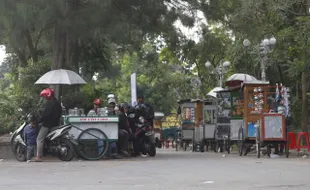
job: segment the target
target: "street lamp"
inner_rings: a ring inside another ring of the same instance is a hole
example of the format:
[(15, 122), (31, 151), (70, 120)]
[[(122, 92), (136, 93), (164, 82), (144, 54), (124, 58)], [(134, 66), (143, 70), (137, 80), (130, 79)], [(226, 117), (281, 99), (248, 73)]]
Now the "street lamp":
[[(229, 65), (230, 67), (230, 63), (229, 61), (225, 61), (215, 68), (214, 69), (212, 73), (216, 74), (217, 75), (219, 80), (218, 79), (219, 87), (223, 87), (222, 86), (224, 75), (225, 73), (226, 75)], [(208, 60), (205, 64), (206, 69), (207, 68), (211, 68), (212, 66), (212, 65)]]
[[(262, 81), (266, 81), (266, 72), (265, 74), (267, 58), (268, 53), (272, 52), (272, 50), (274, 46), (276, 43), (276, 39), (277, 38), (273, 37), (269, 39), (267, 38), (263, 39), (260, 44), (260, 54), (262, 55), (261, 64), (261, 79)], [(246, 38), (243, 42), (243, 44), (246, 48), (250, 46), (251, 44), (251, 42), (247, 39)]]

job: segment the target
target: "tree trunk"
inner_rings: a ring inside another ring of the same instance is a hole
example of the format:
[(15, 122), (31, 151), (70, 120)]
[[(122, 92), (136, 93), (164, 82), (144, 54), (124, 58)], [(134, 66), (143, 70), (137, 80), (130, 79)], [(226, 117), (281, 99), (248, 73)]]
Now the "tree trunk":
[(308, 75), (305, 71), (303, 72), (302, 73), (302, 104), (302, 129), (305, 133), (307, 131), (308, 121), (308, 102), (307, 98), (308, 82)]
[[(67, 34), (62, 25), (58, 22), (55, 27), (55, 32), (53, 42), (53, 60), (51, 68), (53, 70), (61, 69), (64, 68), (66, 60), (65, 61), (66, 55), (66, 46)], [(58, 100), (60, 98), (60, 94), (61, 94), (59, 85), (54, 85), (53, 87), (55, 91), (55, 96)]]

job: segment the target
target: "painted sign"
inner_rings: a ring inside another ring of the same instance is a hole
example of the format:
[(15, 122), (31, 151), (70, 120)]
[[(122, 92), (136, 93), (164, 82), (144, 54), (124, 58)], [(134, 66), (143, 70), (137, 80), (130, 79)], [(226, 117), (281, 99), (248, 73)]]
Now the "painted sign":
[(162, 122), (162, 128), (166, 128), (179, 126), (180, 124), (178, 118), (176, 114), (171, 114), (167, 116), (166, 115), (165, 121)]
[(134, 106), (138, 103), (136, 101), (137, 99), (136, 81), (136, 73), (132, 73), (134, 74), (131, 74), (131, 102), (132, 106)]
[(69, 117), (68, 120), (69, 123), (74, 123), (91, 122), (119, 122), (119, 118), (117, 117)]

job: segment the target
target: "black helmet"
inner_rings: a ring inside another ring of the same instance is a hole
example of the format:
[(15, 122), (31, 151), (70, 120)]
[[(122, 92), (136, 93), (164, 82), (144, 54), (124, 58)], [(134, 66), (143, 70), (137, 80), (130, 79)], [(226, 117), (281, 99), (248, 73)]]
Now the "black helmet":
[(144, 99), (144, 98), (143, 94), (140, 94), (136, 97), (139, 99)]
[(125, 102), (124, 102), (119, 105), (119, 109), (128, 109), (129, 108), (129, 104)]
[(35, 122), (36, 121), (36, 117), (32, 114), (28, 114), (27, 117), (27, 121), (30, 122)]

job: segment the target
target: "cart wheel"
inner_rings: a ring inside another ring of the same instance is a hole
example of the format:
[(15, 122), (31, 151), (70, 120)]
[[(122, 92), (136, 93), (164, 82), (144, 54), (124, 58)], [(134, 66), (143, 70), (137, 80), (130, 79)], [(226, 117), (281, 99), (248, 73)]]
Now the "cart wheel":
[(101, 130), (96, 128), (91, 128), (84, 130), (78, 137), (78, 144), (79, 144), (76, 148), (77, 154), (82, 158), (86, 160), (98, 160), (102, 158), (107, 152), (108, 150), (109, 142), (108, 138), (105, 133)]
[(285, 152), (286, 158), (288, 158), (290, 153), (289, 150), (289, 141), (287, 141), (285, 145)]
[(267, 156), (270, 157), (271, 153), (271, 146), (269, 144), (267, 147)]
[(177, 139), (176, 144), (176, 151), (178, 151), (180, 144), (179, 143), (179, 139)]
[(225, 140), (225, 144), (224, 145), (226, 150), (229, 155), (231, 151), (231, 141), (229, 137), (227, 138), (229, 139)]
[(260, 132), (258, 128), (257, 127), (256, 136), (256, 144), (257, 158), (260, 158), (261, 149), (260, 138)]
[(240, 128), (238, 134), (238, 148), (239, 156), (242, 156), (245, 146), (244, 148), (244, 137), (243, 130), (244, 129)]
[(245, 157), (251, 150), (251, 145), (249, 144), (245, 144), (244, 147), (245, 150), (244, 155)]
[(229, 132), (227, 138), (227, 140), (226, 138), (224, 142), (226, 143), (224, 145), (226, 150), (229, 155), (231, 151), (231, 141), (230, 136), (231, 138), (231, 132), (229, 128)]
[(214, 138), (213, 142), (214, 140), (213, 146), (214, 152), (218, 152), (219, 147), (219, 143), (217, 139), (217, 129), (215, 129), (214, 132)]
[(186, 151), (187, 149), (188, 143), (187, 142), (183, 142), (182, 145), (183, 150)]
[(200, 152), (204, 152), (205, 150), (205, 142), (206, 141), (202, 140), (200, 146)]

